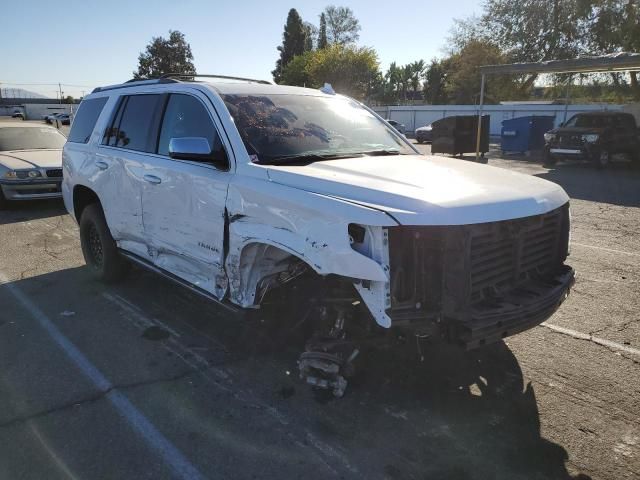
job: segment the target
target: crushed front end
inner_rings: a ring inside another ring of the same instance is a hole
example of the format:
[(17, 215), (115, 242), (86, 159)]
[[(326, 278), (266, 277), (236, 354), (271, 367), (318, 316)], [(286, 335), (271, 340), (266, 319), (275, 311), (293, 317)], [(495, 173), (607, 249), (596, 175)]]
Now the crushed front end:
[(450, 342), (473, 348), (493, 342), (533, 327), (550, 317), (567, 296), (574, 282), (574, 270), (563, 263), (568, 254), (570, 220), (568, 203), (543, 215), (489, 223), (455, 226), (398, 226), (389, 228), (390, 306), (387, 311), (393, 326), (425, 334), (437, 333)]

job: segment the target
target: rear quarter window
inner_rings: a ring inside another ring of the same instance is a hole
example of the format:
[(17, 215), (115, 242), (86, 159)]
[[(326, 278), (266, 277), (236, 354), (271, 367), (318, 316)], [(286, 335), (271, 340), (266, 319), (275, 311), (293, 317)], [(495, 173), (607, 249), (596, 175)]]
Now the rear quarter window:
[(102, 97), (93, 99), (86, 100), (81, 103), (72, 125), (68, 139), (69, 142), (80, 143), (88, 143), (89, 140), (99, 116), (109, 97)]

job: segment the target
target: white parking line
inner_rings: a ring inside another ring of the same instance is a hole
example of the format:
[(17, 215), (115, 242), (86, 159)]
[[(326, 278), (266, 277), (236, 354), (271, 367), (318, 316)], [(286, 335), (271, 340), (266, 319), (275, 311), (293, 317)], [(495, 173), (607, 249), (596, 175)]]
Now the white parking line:
[(602, 247), (584, 244), (572, 241), (571, 244), (572, 246), (575, 245), (583, 247), (596, 249), (610, 252), (632, 256), (640, 256), (640, 253), (622, 251), (622, 250), (613, 249)]
[(609, 348), (615, 350), (623, 352), (640, 357), (640, 350), (605, 339), (566, 328), (547, 323), (545, 322), (540, 325), (558, 333), (565, 334), (578, 339), (590, 341)]
[(111, 383), (89, 360), (20, 289), (0, 272), (0, 285), (4, 286), (33, 317), (78, 368), (100, 391), (107, 392), (105, 396), (129, 424), (162, 458), (173, 471), (177, 478), (186, 479), (200, 479), (205, 478), (197, 469), (127, 398), (114, 387)]

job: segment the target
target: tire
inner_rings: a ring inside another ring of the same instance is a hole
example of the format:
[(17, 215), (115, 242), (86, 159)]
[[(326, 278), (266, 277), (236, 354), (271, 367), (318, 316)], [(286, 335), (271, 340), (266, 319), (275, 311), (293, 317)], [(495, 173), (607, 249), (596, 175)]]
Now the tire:
[(545, 149), (543, 155), (543, 166), (547, 168), (550, 168), (556, 165), (557, 161), (557, 160), (552, 157), (550, 153), (547, 149)]
[(423, 142), (423, 140), (417, 139), (417, 143), (420, 144), (424, 143)]
[(592, 162), (594, 166), (598, 169), (602, 169), (609, 165), (610, 161), (610, 154), (608, 150), (602, 150), (600, 151), (595, 151), (592, 155)]
[(0, 210), (5, 210), (8, 206), (8, 202), (4, 196), (1, 186), (0, 188)]
[(79, 224), (81, 245), (84, 258), (87, 266), (95, 278), (107, 283), (113, 283), (123, 278), (128, 270), (129, 264), (120, 254), (107, 226), (103, 211), (98, 204), (91, 204), (83, 210)]

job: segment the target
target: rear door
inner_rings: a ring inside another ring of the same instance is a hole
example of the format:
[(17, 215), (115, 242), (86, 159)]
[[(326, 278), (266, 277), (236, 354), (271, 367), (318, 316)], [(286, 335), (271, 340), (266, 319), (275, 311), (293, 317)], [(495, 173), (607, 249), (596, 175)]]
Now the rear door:
[(144, 234), (142, 219), (142, 191), (146, 163), (154, 151), (164, 96), (160, 94), (140, 94), (121, 96), (104, 134), (101, 146), (97, 149), (95, 161), (100, 179), (100, 197), (103, 203), (106, 218), (112, 234), (119, 247), (131, 252), (147, 260), (151, 259)]
[(196, 89), (187, 93), (183, 91), (170, 93), (167, 97), (157, 142), (157, 154), (145, 160), (142, 197), (143, 221), (146, 241), (152, 254), (155, 265), (220, 298), (226, 293), (227, 281), (224, 269), (224, 247), (225, 205), (230, 174), (230, 164), (212, 163), (205, 161), (172, 159), (169, 155), (169, 143), (172, 138), (199, 137), (207, 139), (212, 151), (221, 152), (228, 160), (227, 151), (216, 125), (216, 118), (211, 114), (213, 107), (208, 99)]

